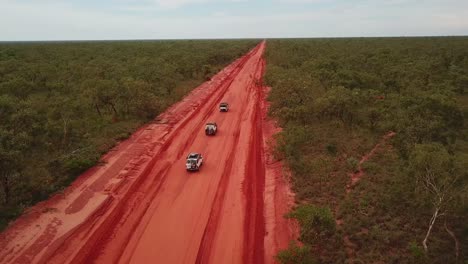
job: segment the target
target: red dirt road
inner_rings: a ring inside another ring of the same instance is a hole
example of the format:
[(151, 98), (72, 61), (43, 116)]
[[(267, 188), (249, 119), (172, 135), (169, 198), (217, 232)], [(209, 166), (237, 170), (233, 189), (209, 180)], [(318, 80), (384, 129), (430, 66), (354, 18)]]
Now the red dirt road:
[[(266, 119), (265, 89), (262, 85), (265, 41), (250, 52), (227, 67), (207, 82), (198, 87), (180, 102), (174, 105), (149, 124), (143, 127), (103, 157), (104, 165), (95, 167), (81, 176), (63, 193), (33, 207), (0, 235), (0, 263), (239, 263), (274, 263), (273, 257), (280, 248), (285, 248), (294, 235), (293, 225), (281, 217), (288, 211), (293, 199), (283, 175), (282, 165), (271, 158), (266, 144), (276, 129), (273, 123)], [(190, 152), (200, 152), (204, 157), (204, 164), (199, 172), (190, 173), (185, 170), (185, 157)], [(204, 133), (204, 124), (209, 121), (217, 121), (219, 132), (213, 137), (207, 137)], [(228, 101), (231, 107), (228, 113), (219, 113), (217, 106), (222, 101)]]

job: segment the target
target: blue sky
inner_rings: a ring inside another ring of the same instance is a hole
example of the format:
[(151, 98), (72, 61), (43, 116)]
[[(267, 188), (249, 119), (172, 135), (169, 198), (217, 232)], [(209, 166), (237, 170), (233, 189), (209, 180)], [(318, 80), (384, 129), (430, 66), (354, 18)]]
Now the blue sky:
[(0, 0), (0, 41), (27, 40), (75, 40), (98, 39), (166, 39), (195, 38), (263, 38), (308, 37), (413, 36), (442, 35), (468, 35), (468, 0), (302, 0), (80, 0)]

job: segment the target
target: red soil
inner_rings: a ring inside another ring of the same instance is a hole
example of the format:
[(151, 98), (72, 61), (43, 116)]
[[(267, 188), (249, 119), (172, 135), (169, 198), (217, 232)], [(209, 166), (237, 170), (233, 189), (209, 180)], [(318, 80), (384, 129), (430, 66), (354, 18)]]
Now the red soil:
[[(94, 167), (82, 175), (65, 191), (33, 207), (0, 235), (0, 263), (196, 263), (273, 263), (273, 257), (280, 248), (284, 248), (295, 233), (295, 227), (283, 218), (293, 200), (280, 163), (273, 161), (266, 145), (275, 131), (272, 121), (266, 120), (265, 89), (261, 84), (264, 68), (263, 53), (266, 45), (263, 41), (253, 50), (227, 67), (158, 117), (151, 123), (141, 128), (103, 157), (104, 165)], [(190, 152), (200, 152), (205, 156), (204, 164), (199, 172), (189, 173), (185, 171), (185, 156)], [(220, 130), (214, 138), (205, 136), (203, 126), (208, 121), (217, 121)], [(220, 113), (217, 107), (220, 101), (230, 102), (230, 112)]]
[(263, 110), (263, 128), (265, 152), (265, 201), (265, 227), (266, 231), (265, 244), (265, 263), (275, 263), (270, 256), (276, 255), (278, 251), (287, 248), (290, 241), (295, 240), (299, 237), (299, 224), (293, 219), (288, 219), (283, 216), (288, 213), (294, 205), (295, 199), (294, 194), (290, 188), (290, 172), (282, 162), (274, 158), (273, 152), (276, 142), (273, 137), (277, 133), (281, 132), (281, 128), (277, 125), (275, 121), (268, 118), (267, 113), (269, 106), (266, 96), (272, 88), (264, 87), (264, 99), (261, 106)]

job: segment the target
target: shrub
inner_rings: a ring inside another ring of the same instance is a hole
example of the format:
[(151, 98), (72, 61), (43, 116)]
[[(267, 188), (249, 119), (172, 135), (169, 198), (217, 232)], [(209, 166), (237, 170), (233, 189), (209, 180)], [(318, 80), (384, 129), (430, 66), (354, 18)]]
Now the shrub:
[(348, 167), (351, 171), (356, 172), (358, 171), (359, 162), (356, 158), (352, 157), (351, 157), (347, 159), (347, 163)]
[(326, 145), (326, 149), (329, 154), (335, 156), (337, 152), (337, 148), (336, 143), (330, 143)]
[(426, 263), (427, 259), (423, 249), (417, 242), (413, 241), (409, 243), (408, 248), (409, 251), (411, 255), (412, 261), (414, 263)]
[(81, 157), (83, 156), (79, 157), (75, 157), (65, 161), (64, 166), (66, 170), (72, 174), (78, 174), (84, 171), (93, 166), (96, 162), (96, 161), (87, 157)]
[(287, 215), (287, 217), (296, 219), (300, 222), (301, 230), (300, 239), (305, 243), (314, 244), (331, 235), (335, 232), (336, 228), (335, 220), (331, 211), (329, 208), (324, 208), (318, 207), (308, 204), (297, 207), (293, 212), (292, 212)]
[(308, 245), (300, 246), (295, 241), (291, 241), (289, 245), (288, 249), (287, 249), (280, 251), (276, 257), (277, 261), (281, 263), (282, 264), (312, 264), (317, 263), (313, 256), (311, 252), (311, 248)]
[(362, 164), (362, 168), (366, 173), (367, 174), (371, 174), (375, 173), (379, 171), (380, 166), (377, 166), (379, 165), (375, 163), (370, 161), (367, 161)]
[(23, 209), (23, 207), (21, 206), (16, 206), (18, 207), (12, 206), (0, 206), (0, 230), (4, 228), (8, 225), (9, 221), (15, 218), (22, 213)]

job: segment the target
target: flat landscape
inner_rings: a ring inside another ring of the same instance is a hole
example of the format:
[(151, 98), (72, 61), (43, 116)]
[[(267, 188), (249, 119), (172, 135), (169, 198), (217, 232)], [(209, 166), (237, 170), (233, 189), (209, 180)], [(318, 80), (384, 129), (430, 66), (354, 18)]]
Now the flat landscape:
[[(120, 143), (101, 159), (100, 165), (87, 171), (62, 193), (34, 207), (2, 234), (0, 261), (16, 263), (33, 262), (62, 263), (66, 262), (131, 263), (153, 262), (174, 263), (220, 263), (227, 259), (237, 263), (267, 263), (273, 261), (272, 248), (267, 251), (263, 248), (266, 241), (273, 247), (286, 246), (291, 238), (283, 213), (272, 213), (267, 225), (264, 216), (264, 198), (265, 178), (277, 175), (266, 174), (263, 127), (265, 122), (264, 91), (262, 84), (264, 69), (263, 53), (266, 45), (262, 42), (248, 53), (231, 64), (193, 91), (181, 101), (172, 106), (150, 123), (142, 127), (128, 139)], [(200, 152), (205, 157), (204, 164), (198, 172), (186, 172), (185, 159), (189, 152)], [(220, 130), (213, 138), (205, 135), (204, 124), (215, 120)], [(219, 111), (218, 106), (221, 101), (229, 101), (230, 109), (225, 113)], [(270, 184), (283, 184), (280, 179), (269, 179)], [(273, 197), (269, 202), (275, 203), (274, 190), (266, 194)], [(268, 227), (271, 235), (264, 239)], [(268, 208), (278, 208), (274, 204)]]
[[(304, 39), (140, 41), (5, 43), (0, 44), (0, 221), (0, 263), (404, 263), (466, 263), (468, 256), (468, 50), (468, 37), (421, 37), (417, 38), (326, 38)], [(215, 135), (206, 135), (205, 124), (216, 122)], [(228, 103), (228, 112), (219, 111), (222, 102)]]

